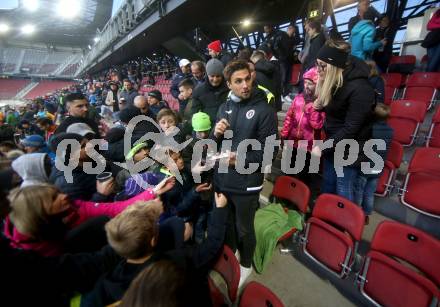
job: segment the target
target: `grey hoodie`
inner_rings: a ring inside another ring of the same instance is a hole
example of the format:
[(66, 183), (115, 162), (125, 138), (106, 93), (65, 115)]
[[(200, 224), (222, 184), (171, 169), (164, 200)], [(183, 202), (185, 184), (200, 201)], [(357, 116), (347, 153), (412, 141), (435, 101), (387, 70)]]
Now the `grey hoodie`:
[(45, 167), (45, 157), (48, 155), (45, 153), (32, 153), (23, 155), (13, 161), (12, 166), (13, 170), (22, 178), (22, 182), (21, 187), (23, 187), (41, 184), (48, 183), (49, 179)]

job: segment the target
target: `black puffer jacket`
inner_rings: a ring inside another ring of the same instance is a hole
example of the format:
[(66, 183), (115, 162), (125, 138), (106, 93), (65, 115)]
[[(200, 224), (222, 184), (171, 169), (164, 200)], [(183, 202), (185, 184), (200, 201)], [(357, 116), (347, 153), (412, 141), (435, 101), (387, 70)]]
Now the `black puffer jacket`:
[(355, 57), (350, 57), (349, 64), (343, 73), (343, 86), (336, 91), (330, 102), (324, 109), (326, 116), (324, 124), (324, 129), (327, 139), (334, 139), (334, 145), (344, 139), (354, 139), (358, 141), (362, 151), (363, 143), (371, 137), (372, 113), (375, 100), (375, 92), (368, 80), (369, 69), (365, 62)]
[(196, 113), (200, 111), (208, 114), (212, 123), (215, 121), (217, 112), (220, 106), (226, 102), (227, 96), (229, 91), (224, 81), (219, 87), (213, 87), (210, 83), (207, 76), (205, 81), (201, 84), (197, 86), (193, 93), (193, 102), (191, 110), (192, 114)]
[[(248, 145), (245, 161), (245, 167), (248, 168), (250, 163), (258, 163), (259, 167), (256, 172), (248, 175), (244, 175), (237, 172), (235, 167), (229, 167), (227, 173), (221, 173), (216, 170), (214, 177), (214, 185), (217, 191), (231, 192), (239, 194), (246, 194), (259, 193), (262, 188), (264, 175), (261, 171), (266, 138), (273, 135), (278, 139), (277, 122), (276, 114), (273, 108), (269, 105), (263, 92), (254, 88), (250, 98), (239, 102), (235, 102), (230, 99), (218, 109), (216, 122), (223, 118), (227, 120), (230, 125), (229, 129), (233, 131), (232, 145), (231, 151), (236, 152), (239, 145), (243, 140), (256, 139), (261, 145), (261, 150), (251, 150)], [(224, 138), (217, 139), (212, 134), (212, 137), (218, 144), (219, 149)], [(272, 158), (276, 155), (274, 149)]]

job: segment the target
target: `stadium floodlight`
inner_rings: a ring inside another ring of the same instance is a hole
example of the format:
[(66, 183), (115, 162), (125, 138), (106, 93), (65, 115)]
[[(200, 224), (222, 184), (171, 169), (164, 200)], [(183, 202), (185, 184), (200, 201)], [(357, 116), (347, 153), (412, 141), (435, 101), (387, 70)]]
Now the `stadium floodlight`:
[(99, 42), (100, 38), (99, 37), (95, 37), (94, 40), (95, 43)]
[(77, 16), (79, 13), (81, 9), (81, 2), (83, 1), (78, 0), (74, 1), (70, 0), (59, 0), (58, 5), (57, 3), (56, 10), (57, 12), (62, 18), (71, 19)]
[(5, 24), (0, 24), (0, 33), (4, 33), (8, 32), (10, 28), (9, 29), (9, 25)]
[(252, 23), (250, 19), (246, 19), (244, 20), (240, 23), (244, 26), (242, 27), (247, 27), (251, 25), (251, 23)]
[(91, 50), (92, 49), (91, 45), (88, 45), (88, 49)]
[(27, 35), (31, 34), (35, 32), (35, 26), (33, 25), (28, 24), (23, 26), (22, 25), (21, 32), (22, 34), (26, 34)]
[(39, 0), (23, 0), (22, 4), (25, 9), (32, 12), (36, 11), (39, 7)]

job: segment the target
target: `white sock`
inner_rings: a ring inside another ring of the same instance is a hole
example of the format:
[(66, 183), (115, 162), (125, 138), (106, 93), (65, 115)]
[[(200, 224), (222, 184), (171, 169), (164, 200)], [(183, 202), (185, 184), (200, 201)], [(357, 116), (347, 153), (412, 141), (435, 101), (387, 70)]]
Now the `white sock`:
[(252, 267), (247, 268), (240, 265), (240, 275), (239, 288), (241, 288), (244, 284), (251, 274), (252, 272)]
[(235, 256), (238, 262), (240, 262), (240, 253), (238, 249), (237, 249), (235, 253)]

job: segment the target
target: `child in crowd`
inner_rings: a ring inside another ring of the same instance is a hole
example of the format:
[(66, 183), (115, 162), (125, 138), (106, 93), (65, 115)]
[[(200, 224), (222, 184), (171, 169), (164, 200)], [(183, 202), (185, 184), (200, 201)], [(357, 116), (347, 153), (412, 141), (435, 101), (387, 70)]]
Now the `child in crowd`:
[(146, 95), (148, 95), (147, 100), (148, 98), (149, 109), (150, 111), (154, 116), (156, 118), (160, 110), (164, 109), (165, 108), (169, 109), (169, 107), (168, 103), (162, 100), (162, 93), (158, 90), (153, 90)]
[(180, 115), (183, 119), (183, 123), (182, 128), (185, 136), (191, 136), (191, 118), (192, 114), (191, 110), (192, 106), (192, 98), (193, 90), (195, 86), (193, 80), (187, 78), (181, 81), (179, 85), (179, 90), (182, 101), (180, 105), (181, 107), (179, 111)]
[(376, 103), (382, 103), (384, 102), (385, 90), (385, 84), (384, 80), (380, 75), (377, 69), (377, 66), (375, 61), (369, 60), (365, 63), (369, 66), (370, 70), (369, 79), (368, 79), (375, 91), (375, 97)]
[[(215, 199), (216, 207), (213, 211), (207, 238), (202, 244), (173, 248), (165, 252), (158, 252), (156, 248), (160, 240), (157, 220), (162, 211), (162, 204), (159, 199), (144, 203), (136, 204), (111, 220), (105, 227), (109, 244), (118, 255), (124, 259), (109, 268), (106, 273), (99, 278), (92, 290), (82, 294), (81, 301), (81, 306), (105, 306), (120, 300), (132, 281), (142, 270), (163, 259), (168, 259), (184, 267), (186, 271), (191, 273), (192, 278), (200, 285), (198, 297), (193, 299), (204, 303), (193, 306), (210, 306), (210, 301), (207, 280), (209, 265), (217, 254), (223, 244), (227, 212), (225, 208), (227, 201), (224, 195), (217, 193)], [(103, 265), (115, 262), (114, 257), (103, 264), (95, 264), (96, 268), (91, 264), (87, 268), (97, 271), (102, 270)], [(174, 234), (182, 238), (175, 238), (176, 242), (184, 240), (184, 236), (182, 232)]]
[[(109, 203), (100, 203), (77, 200), (71, 201), (66, 194), (61, 193), (59, 189), (52, 185), (40, 185), (29, 186), (13, 191), (11, 197), (11, 211), (8, 218), (5, 221), (4, 230), (4, 234), (10, 241), (12, 247), (21, 249), (32, 250), (44, 256), (51, 256), (63, 254), (64, 248), (64, 239), (68, 231), (73, 229), (90, 219), (99, 216), (105, 215), (113, 218), (128, 206), (140, 200), (147, 201), (155, 198), (159, 195), (150, 189), (128, 200), (124, 201)], [(109, 185), (104, 183), (97, 183), (98, 189), (104, 194)], [(165, 186), (168, 190), (173, 187), (171, 183)]]
[[(316, 67), (314, 67), (303, 74), (304, 84), (304, 92), (296, 96), (291, 105), (286, 115), (285, 121), (281, 133), (281, 137), (284, 141), (285, 145), (289, 146), (293, 146), (292, 161), (292, 165), (295, 165), (299, 150), (306, 151), (306, 159), (304, 167), (299, 173), (299, 177), (303, 180), (308, 181), (308, 172), (313, 144), (314, 139), (320, 139), (320, 130), (322, 127), (324, 122), (325, 116), (324, 112), (319, 112), (314, 106), (314, 102), (317, 97), (315, 90), (318, 79), (318, 73)], [(306, 142), (298, 142), (303, 140)]]
[[(365, 213), (366, 217), (365, 223), (368, 225), (369, 221), (369, 216), (372, 212), (374, 207), (374, 193), (375, 193), (378, 181), (384, 169), (376, 170), (378, 169), (372, 169), (369, 173), (359, 172), (354, 185), (354, 198), (355, 202), (362, 207)], [(385, 162), (386, 160), (387, 154), (391, 145), (394, 131), (386, 122), (387, 119), (390, 113), (390, 107), (384, 104), (380, 103), (375, 106), (375, 121), (372, 127), (372, 134), (371, 138), (385, 141), (386, 146), (385, 150), (375, 150)]]
[[(174, 138), (175, 139), (177, 143), (183, 143), (185, 140), (185, 138), (181, 129), (181, 127), (179, 124), (178, 126), (179, 120), (178, 116), (176, 112), (170, 109), (161, 109), (157, 115), (156, 119), (158, 123), (161, 128), (167, 135), (175, 133)], [(177, 127), (179, 127), (179, 132), (177, 132)]]
[[(126, 161), (133, 160), (134, 165), (135, 164), (141, 161), (149, 156), (150, 151), (152, 147), (152, 143), (148, 142), (142, 142), (133, 146), (132, 148), (125, 157)], [(131, 177), (130, 171), (126, 169), (122, 169), (117, 173), (116, 178), (116, 185), (117, 183), (116, 190), (119, 191), (123, 191), (127, 179)], [(124, 197), (120, 193), (117, 198), (120, 199), (119, 197)], [(146, 169), (141, 172), (149, 171)]]

